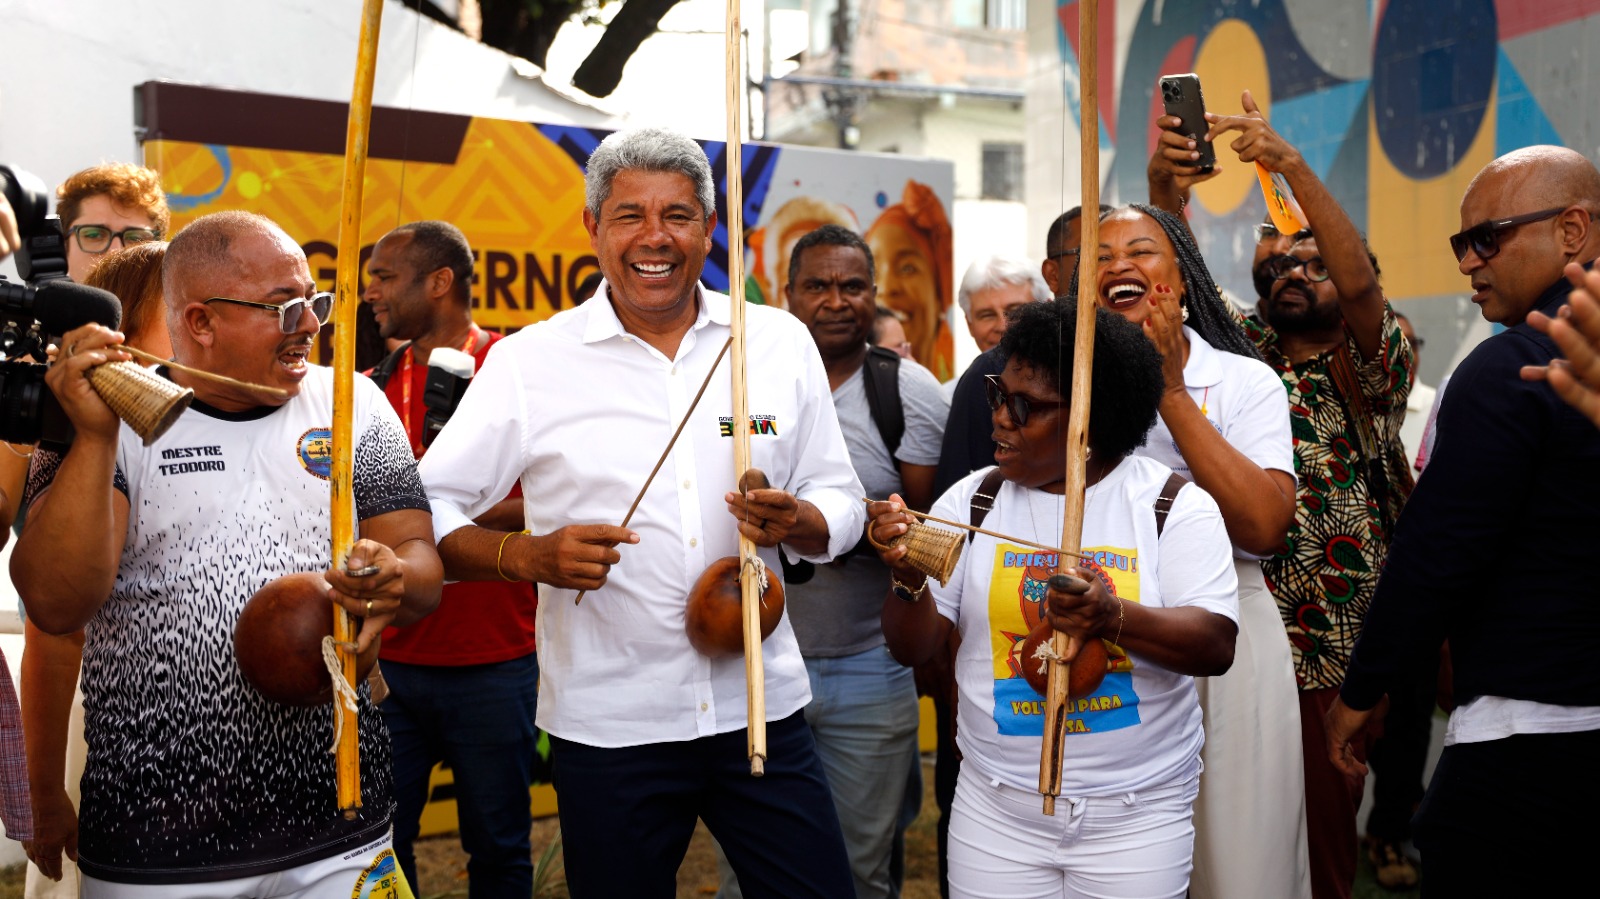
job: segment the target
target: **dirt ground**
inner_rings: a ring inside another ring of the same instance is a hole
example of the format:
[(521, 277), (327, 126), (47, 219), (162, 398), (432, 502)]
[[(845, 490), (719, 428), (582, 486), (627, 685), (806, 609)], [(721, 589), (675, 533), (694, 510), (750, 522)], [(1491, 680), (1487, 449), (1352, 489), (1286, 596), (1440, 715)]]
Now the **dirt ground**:
[[(938, 816), (932, 795), (933, 768), (930, 762), (923, 766), (924, 794), (921, 814), (908, 831), (906, 839), (907, 875), (903, 893), (904, 899), (939, 899), (934, 823)], [(454, 834), (420, 840), (416, 846), (419, 883), (418, 899), (450, 899), (467, 896), (466, 858)], [(716, 894), (719, 882), (712, 841), (704, 826), (699, 825), (677, 877), (679, 899), (702, 899)], [(560, 832), (554, 817), (535, 821), (532, 835), (535, 862)], [(566, 899), (568, 893), (560, 882), (560, 872), (556, 871), (549, 886), (535, 891), (538, 899)]]

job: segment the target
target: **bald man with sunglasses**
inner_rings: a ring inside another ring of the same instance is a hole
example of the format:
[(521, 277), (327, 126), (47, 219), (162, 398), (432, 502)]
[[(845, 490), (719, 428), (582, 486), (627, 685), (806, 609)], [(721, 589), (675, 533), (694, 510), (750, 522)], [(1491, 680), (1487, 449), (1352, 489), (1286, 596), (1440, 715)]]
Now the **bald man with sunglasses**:
[(301, 248), (271, 220), (238, 211), (200, 217), (177, 234), (163, 258), (163, 289), (176, 362), (236, 380), (219, 384), (175, 368), (156, 371), (194, 392), (193, 402), (164, 434), (147, 443), (121, 422), (84, 377), (95, 365), (131, 358), (121, 350), (122, 335), (92, 324), (68, 332), (45, 379), (77, 430), (66, 453), (37, 450), (25, 499), (31, 510), (13, 556), (12, 577), (33, 623), (48, 634), (84, 631), (82, 683), (88, 756), (82, 781), (77, 843), (84, 898), (321, 897), (395, 872), (390, 827), (394, 806), (388, 734), (363, 682), (358, 689), (363, 808), (351, 819), (337, 809), (328, 707), (289, 707), (269, 701), (245, 681), (234, 654), (233, 630), (246, 601), (273, 578), (294, 572), (322, 572), (330, 616), (334, 602), (361, 618), (358, 646), (368, 648), (387, 624), (409, 625), (438, 605), (442, 577), (429, 508), (404, 429), (383, 395), (365, 378), (356, 379), (353, 405), (354, 477), (349, 496), (360, 531), (344, 567), (330, 568), (329, 478), (333, 377), (307, 358), (330, 301), (317, 291)]
[(1538, 146), (1515, 151), (1490, 163), (1470, 184), (1460, 208), (1462, 230), (1449, 240), (1484, 318), (1509, 328), (1481, 344), (1456, 368), (1439, 409), (1436, 445), (1397, 532), (1342, 688), (1328, 715), (1326, 750), (1334, 763), (1354, 777), (1365, 772), (1348, 745), (1389, 689), (1401, 687), (1409, 671), (1445, 638), (1451, 643), (1455, 705), (1441, 758), (1414, 821), (1415, 843), (1422, 854), (1425, 889), (1438, 895), (1558, 895), (1588, 873), (1588, 854), (1600, 836), (1600, 782), (1586, 773), (1600, 754), (1600, 670), (1593, 651), (1600, 638), (1600, 591), (1595, 585), (1593, 557), (1600, 540), (1600, 431), (1545, 385), (1521, 379), (1522, 370), (1547, 367), (1562, 349), (1540, 326), (1563, 316), (1572, 288), (1563, 271), (1580, 281), (1600, 254), (1600, 172), (1585, 157), (1564, 147)]

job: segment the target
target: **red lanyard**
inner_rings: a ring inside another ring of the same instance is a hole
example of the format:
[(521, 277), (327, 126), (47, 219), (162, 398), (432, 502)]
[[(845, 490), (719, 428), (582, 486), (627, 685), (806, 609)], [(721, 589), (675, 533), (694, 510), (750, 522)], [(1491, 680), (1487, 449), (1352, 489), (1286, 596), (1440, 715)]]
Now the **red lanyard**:
[[(400, 409), (403, 426), (412, 444), (415, 457), (420, 459), (425, 451), (419, 435), (413, 430), (411, 424), (412, 402), (411, 404), (413, 347), (408, 345), (402, 358), (399, 371), (402, 394)], [(481, 330), (474, 324), (470, 326), (468, 337), (460, 350), (470, 355), (474, 355)]]

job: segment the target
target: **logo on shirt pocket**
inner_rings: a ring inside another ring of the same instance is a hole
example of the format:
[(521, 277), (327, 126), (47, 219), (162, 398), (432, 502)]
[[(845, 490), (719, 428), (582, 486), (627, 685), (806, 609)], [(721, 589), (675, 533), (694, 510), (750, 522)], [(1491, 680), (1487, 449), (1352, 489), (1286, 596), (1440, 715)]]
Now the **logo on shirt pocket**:
[(304, 469), (313, 476), (326, 481), (331, 477), (332, 449), (331, 428), (314, 428), (303, 433), (299, 439), (297, 447), (297, 455)]
[[(753, 413), (749, 415), (750, 427), (751, 436), (765, 436), (775, 438), (779, 436), (778, 420), (775, 415), (759, 414)], [(723, 416), (718, 418), (720, 436), (732, 438), (733, 434), (733, 416)]]

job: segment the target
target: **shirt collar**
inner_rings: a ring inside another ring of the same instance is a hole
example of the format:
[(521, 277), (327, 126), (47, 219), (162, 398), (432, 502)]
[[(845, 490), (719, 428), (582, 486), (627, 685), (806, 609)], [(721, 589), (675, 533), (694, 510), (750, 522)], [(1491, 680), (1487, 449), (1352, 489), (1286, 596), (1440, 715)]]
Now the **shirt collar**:
[(1182, 331), (1189, 341), (1189, 358), (1183, 372), (1185, 386), (1191, 388), (1205, 388), (1218, 385), (1223, 378), (1222, 366), (1218, 351), (1186, 324)]
[[(615, 337), (623, 336), (627, 333), (617, 316), (609, 294), (609, 285), (603, 280), (594, 296), (580, 308), (587, 314), (582, 340), (585, 343), (596, 343)], [(711, 323), (726, 326), (731, 325), (731, 308), (727, 296), (713, 291), (706, 290), (697, 285), (697, 318), (690, 330), (696, 331)]]

